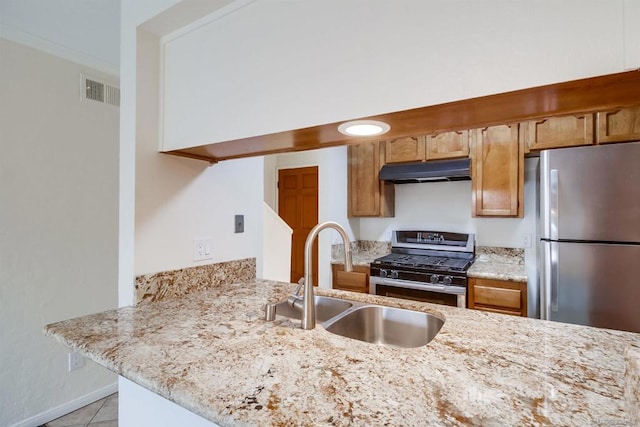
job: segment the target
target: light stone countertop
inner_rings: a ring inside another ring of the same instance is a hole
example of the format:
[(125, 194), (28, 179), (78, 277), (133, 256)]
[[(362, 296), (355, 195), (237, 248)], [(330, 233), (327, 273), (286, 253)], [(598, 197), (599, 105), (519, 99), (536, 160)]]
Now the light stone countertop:
[[(629, 408), (637, 408), (625, 396), (625, 356), (640, 342), (640, 334), (600, 329), (333, 290), (318, 289), (317, 293), (431, 312), (447, 319), (442, 329), (432, 342), (421, 348), (405, 349), (374, 345), (331, 334), (319, 326), (310, 331), (301, 330), (298, 321), (278, 316), (274, 322), (263, 321), (263, 305), (281, 300), (295, 287), (291, 284), (258, 280), (218, 287), (177, 298), (118, 309), (48, 325), (45, 333), (120, 375), (222, 426), (243, 425), (395, 425), (474, 426), (557, 425), (572, 426), (629, 425)], [(637, 382), (637, 369), (628, 377)], [(626, 385), (627, 389), (638, 390), (638, 384)]]
[(520, 249), (485, 247), (476, 247), (476, 258), (474, 262), (467, 272), (468, 277), (502, 280), (506, 280), (520, 282), (527, 282), (527, 276), (524, 261), (524, 251)]

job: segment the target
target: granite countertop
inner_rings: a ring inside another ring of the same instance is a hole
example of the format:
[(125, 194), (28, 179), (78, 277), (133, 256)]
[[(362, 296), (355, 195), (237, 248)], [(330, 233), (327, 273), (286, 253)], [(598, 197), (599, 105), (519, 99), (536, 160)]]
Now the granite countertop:
[(527, 282), (527, 276), (524, 261), (524, 251), (520, 249), (485, 247), (476, 247), (476, 258), (474, 262), (467, 272), (468, 277), (502, 280), (506, 280), (520, 282)]
[[(222, 426), (239, 425), (436, 425), (447, 426), (470, 425), (494, 426), (515, 425), (633, 425), (630, 416), (638, 404), (628, 398), (638, 391), (637, 363), (630, 370), (624, 354), (637, 354), (638, 334), (558, 323), (320, 288), (317, 293), (431, 312), (447, 320), (434, 340), (422, 348), (404, 349), (370, 344), (331, 334), (319, 326), (310, 331), (301, 330), (298, 321), (278, 316), (274, 322), (263, 321), (264, 303), (282, 300), (295, 285), (257, 280), (249, 282), (225, 285), (173, 299), (141, 304), (47, 325), (45, 333), (126, 378)], [(625, 387), (630, 390), (625, 402)]]

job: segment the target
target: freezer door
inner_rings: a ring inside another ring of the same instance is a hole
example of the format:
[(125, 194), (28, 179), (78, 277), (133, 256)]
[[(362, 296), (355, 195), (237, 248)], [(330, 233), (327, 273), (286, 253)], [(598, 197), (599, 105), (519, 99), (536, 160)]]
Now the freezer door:
[(569, 323), (636, 332), (640, 332), (640, 246), (603, 244), (543, 242), (543, 262), (541, 271), (542, 285), (542, 318)]
[(640, 142), (550, 150), (541, 152), (540, 169), (540, 203), (541, 237), (554, 240), (574, 240), (628, 242), (640, 242)]

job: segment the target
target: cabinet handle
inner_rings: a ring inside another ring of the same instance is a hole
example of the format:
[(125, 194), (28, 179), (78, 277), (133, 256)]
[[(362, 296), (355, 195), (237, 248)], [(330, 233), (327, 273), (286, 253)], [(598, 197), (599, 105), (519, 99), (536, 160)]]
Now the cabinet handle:
[(549, 175), (549, 193), (550, 191), (549, 200), (549, 238), (553, 240), (558, 240), (558, 230), (559, 208), (559, 175), (557, 169), (551, 169)]

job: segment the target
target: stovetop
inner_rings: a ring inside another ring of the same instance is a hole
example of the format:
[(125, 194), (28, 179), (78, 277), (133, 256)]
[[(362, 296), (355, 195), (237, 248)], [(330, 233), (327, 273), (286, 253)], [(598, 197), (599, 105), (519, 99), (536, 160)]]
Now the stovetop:
[(390, 254), (375, 260), (371, 265), (373, 272), (384, 274), (385, 270), (395, 278), (400, 277), (399, 272), (404, 270), (408, 273), (416, 273), (455, 274), (466, 278), (466, 271), (471, 265), (475, 256), (475, 243), (473, 234), (468, 234), (433, 231), (415, 231), (404, 230), (392, 232), (392, 249)]
[(433, 270), (456, 271), (462, 272), (466, 271), (472, 263), (471, 259), (454, 258), (445, 256), (422, 255), (414, 254), (392, 253), (373, 261), (377, 264), (398, 267), (409, 267)]

